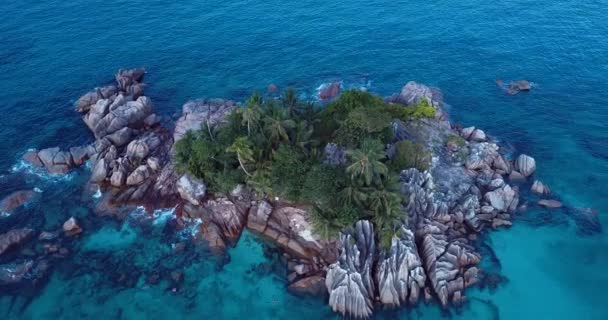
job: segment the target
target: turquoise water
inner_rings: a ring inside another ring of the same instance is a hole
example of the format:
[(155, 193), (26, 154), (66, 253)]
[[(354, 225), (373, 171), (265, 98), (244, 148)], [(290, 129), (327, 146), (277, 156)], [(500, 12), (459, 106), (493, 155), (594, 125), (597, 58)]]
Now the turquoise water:
[[(11, 319), (117, 318), (130, 319), (198, 318), (233, 319), (242, 315), (263, 319), (286, 319), (334, 318), (322, 300), (303, 300), (287, 294), (280, 268), (257, 240), (248, 235), (230, 252), (231, 261), (225, 265), (189, 246), (180, 259), (171, 254), (171, 246), (183, 241), (160, 224), (148, 226), (132, 222), (120, 223), (92, 216), (93, 197), (82, 189), (87, 173), (85, 169), (62, 179), (31, 174), (14, 167), (27, 148), (74, 145), (92, 139), (71, 104), (84, 92), (109, 80), (118, 67), (146, 66), (148, 91), (160, 112), (168, 121), (187, 99), (198, 97), (228, 97), (240, 100), (256, 89), (263, 91), (271, 82), (282, 88), (293, 86), (310, 97), (320, 84), (339, 79), (347, 86), (365, 86), (381, 95), (395, 92), (410, 79), (442, 88), (454, 120), (467, 125), (476, 125), (519, 151), (534, 155), (539, 166), (537, 176), (550, 185), (568, 207), (591, 207), (597, 209), (604, 226), (608, 221), (608, 107), (608, 21), (604, 16), (607, 1), (420, 1), (309, 1), (123, 0), (5, 0), (0, 3), (0, 155), (0, 196), (25, 187), (40, 187), (40, 199), (12, 218), (0, 220), (0, 231), (25, 225), (49, 229), (58, 227), (69, 215), (86, 218), (84, 238), (70, 245), (74, 253), (57, 268), (40, 294), (16, 298), (0, 296), (0, 316)], [(459, 312), (452, 311), (453, 318), (475, 319), (608, 319), (604, 290), (608, 285), (608, 238), (605, 233), (584, 235), (567, 210), (550, 212), (531, 206), (512, 229), (493, 233), (489, 239), (507, 282), (495, 289), (469, 293), (472, 302)], [(536, 84), (531, 93), (508, 97), (494, 85), (494, 79), (528, 79)], [(439, 319), (443, 314), (433, 306), (421, 306), (415, 310), (390, 312), (378, 316), (389, 319)], [(102, 271), (129, 256), (116, 269), (131, 276), (128, 285), (119, 285)], [(180, 269), (185, 277), (178, 294), (171, 292), (167, 272)], [(160, 284), (148, 285), (144, 278), (157, 269), (163, 274)]]

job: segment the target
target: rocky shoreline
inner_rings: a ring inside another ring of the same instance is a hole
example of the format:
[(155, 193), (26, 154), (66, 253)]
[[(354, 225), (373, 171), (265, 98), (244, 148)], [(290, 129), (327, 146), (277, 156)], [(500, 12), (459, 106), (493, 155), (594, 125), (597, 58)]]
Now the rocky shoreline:
[[(119, 216), (125, 206), (143, 206), (148, 209), (175, 208), (176, 219), (184, 226), (193, 220), (200, 221), (195, 239), (218, 254), (236, 243), (245, 228), (276, 245), (284, 252), (283, 259), (288, 269), (289, 291), (298, 294), (326, 295), (333, 311), (358, 318), (370, 317), (379, 306), (395, 307), (436, 300), (444, 307), (461, 304), (466, 301), (465, 290), (483, 279), (483, 270), (478, 266), (482, 258), (474, 244), (479, 235), (487, 230), (511, 226), (514, 215), (525, 209), (526, 203), (520, 199), (521, 187), (533, 180), (531, 191), (544, 198), (537, 204), (550, 208), (561, 207), (561, 203), (554, 198), (548, 186), (533, 178), (537, 161), (525, 154), (510, 160), (484, 131), (476, 127), (461, 128), (450, 123), (439, 91), (411, 81), (397, 94), (386, 98), (386, 102), (413, 105), (425, 99), (436, 109), (435, 118), (412, 122), (392, 121), (395, 141), (408, 139), (428, 147), (433, 157), (431, 168), (423, 173), (413, 168), (401, 171), (400, 190), (407, 200), (402, 205), (408, 215), (408, 225), (403, 225), (387, 251), (377, 246), (373, 223), (362, 220), (337, 238), (325, 240), (314, 233), (306, 206), (258, 197), (249, 187), (240, 185), (227, 195), (217, 195), (209, 193), (205, 182), (177, 171), (172, 160), (172, 147), (190, 130), (199, 130), (204, 123), (209, 129), (220, 125), (240, 105), (224, 99), (195, 100), (185, 103), (173, 130), (162, 125), (150, 98), (145, 96), (144, 69), (119, 70), (113, 84), (88, 92), (77, 101), (76, 109), (95, 138), (93, 143), (64, 150), (53, 148), (30, 151), (23, 156), (25, 161), (56, 174), (64, 174), (89, 162), (92, 168), (89, 183), (92, 188), (101, 187), (103, 197), (96, 209), (98, 214)], [(64, 224), (62, 233), (40, 233), (31, 229), (13, 230), (0, 235), (0, 254), (37, 236), (45, 241), (73, 237), (82, 231), (76, 220), (70, 219)], [(26, 272), (41, 266), (33, 263), (0, 268), (0, 284), (20, 282)], [(30, 191), (20, 191), (2, 200), (2, 210), (8, 212), (28, 201), (35, 194)], [(340, 163), (344, 151), (334, 144), (327, 144), (324, 155), (327, 163)], [(331, 89), (322, 95), (326, 98), (336, 97), (340, 87), (332, 84)], [(53, 254), (62, 254), (58, 248)]]

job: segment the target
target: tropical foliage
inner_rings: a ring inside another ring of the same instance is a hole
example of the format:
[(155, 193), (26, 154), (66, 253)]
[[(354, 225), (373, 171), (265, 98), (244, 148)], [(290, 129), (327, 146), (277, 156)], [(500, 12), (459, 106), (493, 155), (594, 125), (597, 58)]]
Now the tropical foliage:
[[(309, 205), (313, 224), (318, 233), (328, 238), (362, 218), (372, 220), (376, 225), (380, 243), (388, 245), (398, 226), (406, 222), (407, 216), (402, 207), (403, 199), (399, 192), (397, 169), (412, 167), (427, 169), (431, 157), (423, 148), (409, 141), (393, 142), (391, 122), (396, 118), (405, 121), (415, 121), (420, 118), (434, 117), (434, 108), (426, 103), (408, 107), (386, 103), (380, 98), (366, 92), (353, 90), (343, 93), (339, 98), (322, 108), (298, 101), (296, 91), (289, 89), (280, 100), (265, 100), (255, 92), (238, 111), (231, 114), (222, 126), (211, 128), (204, 123), (200, 131), (187, 133), (175, 146), (174, 155), (177, 169), (205, 180), (214, 193), (227, 193), (238, 184), (247, 184), (260, 195)], [(327, 142), (334, 142), (346, 149), (347, 161), (344, 165), (331, 166), (323, 162), (323, 148)], [(395, 144), (395, 156), (388, 160), (386, 150), (391, 144)]]

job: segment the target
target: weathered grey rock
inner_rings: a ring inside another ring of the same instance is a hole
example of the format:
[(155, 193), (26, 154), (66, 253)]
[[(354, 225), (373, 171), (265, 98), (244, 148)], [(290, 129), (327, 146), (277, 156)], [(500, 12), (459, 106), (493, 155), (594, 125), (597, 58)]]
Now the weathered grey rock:
[(239, 211), (233, 202), (232, 202), (226, 198), (217, 198), (219, 199), (209, 200), (204, 204), (204, 208), (209, 214), (212, 220), (220, 229), (225, 238), (231, 242), (236, 243), (246, 223), (247, 215)]
[(464, 270), (479, 263), (481, 258), (478, 254), (474, 252), (472, 247), (458, 240), (448, 242), (446, 236), (442, 234), (424, 234), (422, 244), (422, 256), (424, 263), (427, 276), (430, 280), (433, 290), (439, 299), (442, 306), (446, 306), (452, 297), (457, 296), (461, 296), (465, 286), (465, 282), (460, 270)]
[(544, 200), (539, 200), (538, 203), (540, 205), (547, 208), (560, 208), (564, 205), (559, 201), (555, 200), (551, 200), (543, 199)]
[(469, 139), (472, 141), (482, 142), (487, 140), (487, 136), (486, 136), (485, 132), (479, 129), (475, 129), (471, 135), (470, 135)]
[(517, 206), (518, 200), (516, 193), (509, 185), (505, 185), (504, 187), (488, 192), (484, 196), (484, 200), (486, 201), (499, 212), (505, 212), (514, 210)]
[(409, 302), (411, 304), (417, 303), (420, 295), (420, 291), (426, 280), (426, 275), (422, 266), (422, 262), (419, 256), (413, 233), (404, 227), (402, 227), (399, 233), (399, 237), (394, 237), (388, 252), (383, 252), (380, 257), (375, 277), (378, 288), (380, 303), (391, 306), (399, 306), (403, 303)]
[(474, 126), (470, 126), (472, 127), (463, 128), (461, 131), (461, 137), (467, 140), (469, 140), (471, 136), (476, 129)]
[(127, 177), (126, 182), (127, 185), (139, 185), (143, 183), (150, 175), (150, 171), (148, 166), (146, 165), (140, 165)]
[(189, 101), (182, 107), (182, 116), (177, 120), (174, 133), (174, 141), (180, 140), (186, 132), (200, 130), (202, 125), (205, 124), (213, 127), (224, 122), (227, 117), (235, 108), (235, 106), (232, 101), (218, 99), (206, 100), (201, 99)]
[(97, 139), (117, 131), (125, 127), (136, 127), (143, 124), (143, 120), (152, 114), (152, 104), (149, 98), (145, 96), (141, 96), (135, 101), (129, 101), (124, 104), (117, 107), (94, 124), (93, 131)]
[(499, 155), (495, 157), (493, 162), (492, 164), (492, 168), (496, 170), (499, 174), (506, 175), (511, 173), (511, 166), (510, 162), (506, 160), (503, 156), (499, 154)]
[(251, 208), (249, 214), (247, 222), (247, 227), (258, 232), (263, 233), (266, 228), (268, 221), (269, 217), (273, 210), (272, 206), (268, 201), (263, 200), (256, 205)]
[(62, 227), (62, 228), (64, 232), (67, 236), (74, 236), (81, 233), (82, 231), (81, 227), (79, 226), (77, 221), (74, 217), (70, 217), (69, 219), (65, 221)]
[(71, 147), (69, 150), (71, 157), (74, 166), (81, 166), (88, 158), (87, 148), (83, 146), (79, 146), (77, 147)]
[(183, 200), (189, 201), (192, 205), (201, 205), (202, 201), (205, 196), (207, 188), (204, 182), (191, 176), (187, 174), (183, 174), (177, 182), (177, 190)]
[(76, 110), (81, 113), (88, 112), (91, 108), (91, 106), (95, 104), (98, 100), (103, 99), (109, 98), (118, 92), (116, 87), (112, 85), (109, 86), (106, 86), (101, 88), (97, 88), (87, 93), (81, 97), (79, 99), (76, 103)]
[(525, 180), (525, 177), (519, 172), (513, 169), (509, 175), (509, 180), (514, 181), (521, 181)]
[(130, 142), (133, 135), (133, 129), (132, 129), (128, 127), (125, 127), (113, 133), (106, 136), (108, 140), (109, 140), (117, 147), (121, 147), (125, 145)]
[(145, 74), (145, 69), (141, 68), (137, 68), (135, 69), (130, 69), (128, 70), (120, 69), (115, 76), (116, 81), (120, 90), (126, 91), (129, 87), (142, 81)]
[(140, 139), (136, 140), (134, 140), (129, 143), (127, 147), (126, 154), (127, 157), (131, 159), (143, 159), (149, 154), (150, 150), (149, 146), (146, 142)]
[(531, 191), (537, 194), (544, 195), (550, 194), (552, 192), (551, 191), (548, 186), (543, 183), (539, 180), (535, 180), (532, 186), (531, 187)]
[(0, 234), (0, 256), (8, 250), (15, 247), (19, 246), (33, 237), (34, 230), (26, 228), (20, 229), (14, 229), (10, 230), (6, 233)]
[(111, 185), (115, 187), (120, 187), (125, 185), (126, 181), (127, 175), (124, 169), (120, 168), (114, 170), (111, 176), (110, 181)]
[(523, 154), (519, 156), (518, 156), (515, 163), (515, 167), (517, 171), (521, 173), (524, 177), (527, 177), (533, 174), (536, 169), (536, 166), (535, 159), (527, 155)]
[(92, 182), (98, 183), (104, 181), (106, 178), (108, 174), (108, 165), (105, 160), (103, 158), (98, 160), (95, 164), (93, 168), (92, 173), (90, 180)]
[(342, 250), (338, 261), (330, 266), (326, 278), (326, 284), (329, 294), (329, 304), (333, 310), (347, 316), (351, 316), (355, 318), (366, 318), (372, 315), (374, 294), (375, 290), (372, 275), (373, 262), (376, 249), (375, 246), (373, 225), (368, 221), (358, 221), (355, 226), (354, 234), (341, 234), (340, 239)]

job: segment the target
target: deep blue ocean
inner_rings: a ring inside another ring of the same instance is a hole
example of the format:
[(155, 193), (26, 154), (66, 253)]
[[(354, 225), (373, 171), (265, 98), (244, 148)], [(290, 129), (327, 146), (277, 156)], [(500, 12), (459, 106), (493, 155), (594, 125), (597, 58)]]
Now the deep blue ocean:
[[(493, 1), (469, 0), (350, 1), (286, 0), (281, 1), (155, 0), (1, 0), (0, 9), (0, 198), (20, 188), (40, 188), (40, 199), (14, 217), (0, 219), (0, 232), (25, 224), (41, 229), (57, 228), (71, 215), (86, 221), (84, 236), (74, 244), (72, 256), (56, 267), (43, 291), (17, 298), (0, 293), (0, 319), (337, 319), (322, 300), (296, 298), (285, 291), (286, 279), (272, 269), (280, 269), (256, 238), (246, 233), (223, 266), (193, 249), (183, 258), (171, 254), (176, 238), (164, 232), (167, 211), (143, 227), (136, 212), (125, 223), (91, 216), (92, 197), (81, 189), (88, 175), (86, 168), (61, 178), (33, 173), (19, 164), (20, 156), (28, 149), (82, 144), (93, 139), (73, 107), (74, 100), (91, 88), (109, 82), (118, 68), (145, 66), (147, 90), (159, 112), (168, 122), (188, 99), (203, 97), (245, 98), (254, 90), (265, 91), (268, 84), (297, 88), (303, 97), (312, 97), (318, 85), (339, 79), (347, 87), (364, 86), (383, 96), (398, 91), (409, 79), (441, 88), (452, 119), (464, 125), (476, 125), (515, 150), (535, 156), (538, 167), (536, 176), (548, 184), (568, 208), (590, 207), (597, 210), (605, 230), (608, 225), (608, 27), (607, 0), (515, 0)], [(586, 236), (572, 219), (568, 209), (549, 211), (533, 206), (516, 220), (512, 228), (491, 233), (488, 240), (496, 255), (493, 265), (508, 279), (495, 290), (469, 290), (470, 303), (461, 310), (451, 310), (452, 319), (608, 319), (608, 236), (604, 233)], [(168, 270), (177, 265), (184, 274), (183, 292), (176, 294), (166, 289), (166, 284), (147, 286), (144, 275), (156, 269)], [(382, 313), (378, 319), (439, 319), (448, 316), (433, 305)], [(527, 79), (535, 83), (532, 92), (509, 96), (495, 86), (495, 79)], [(120, 269), (141, 275), (130, 288), (112, 285), (111, 271)]]

